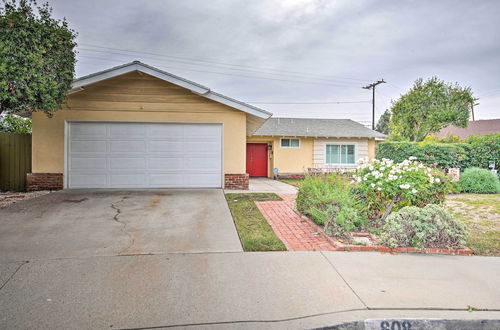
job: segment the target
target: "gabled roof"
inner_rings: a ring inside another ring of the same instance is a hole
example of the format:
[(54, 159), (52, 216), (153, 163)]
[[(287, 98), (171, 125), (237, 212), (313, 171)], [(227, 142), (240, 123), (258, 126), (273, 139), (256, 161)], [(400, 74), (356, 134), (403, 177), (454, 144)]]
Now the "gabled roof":
[(349, 138), (368, 138), (385, 139), (386, 135), (370, 129), (355, 121), (348, 119), (323, 119), (301, 118), (270, 118), (252, 135), (257, 136), (286, 136), (309, 137)]
[(491, 133), (500, 133), (500, 119), (493, 119), (489, 120), (485, 120), (469, 121), (467, 128), (461, 128), (451, 125), (444, 128), (434, 135), (440, 137), (453, 136), (457, 136), (462, 139), (464, 139), (472, 135), (485, 135)]
[(207, 87), (186, 79), (180, 77), (138, 61), (134, 61), (129, 63), (118, 66), (105, 70), (81, 77), (73, 81), (71, 93), (79, 92), (83, 87), (103, 80), (113, 78), (130, 72), (139, 71), (187, 89), (199, 95), (214, 101), (218, 102), (260, 118), (267, 119), (273, 114), (251, 105), (236, 100), (212, 91)]

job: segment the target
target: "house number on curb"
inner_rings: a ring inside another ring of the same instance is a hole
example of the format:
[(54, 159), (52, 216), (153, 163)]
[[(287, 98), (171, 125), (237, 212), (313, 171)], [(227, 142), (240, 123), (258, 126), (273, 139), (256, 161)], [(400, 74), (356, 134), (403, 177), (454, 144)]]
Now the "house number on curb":
[(380, 325), (380, 330), (411, 330), (411, 323), (407, 320), (402, 321), (402, 322), (395, 320), (393, 321), (382, 321)]

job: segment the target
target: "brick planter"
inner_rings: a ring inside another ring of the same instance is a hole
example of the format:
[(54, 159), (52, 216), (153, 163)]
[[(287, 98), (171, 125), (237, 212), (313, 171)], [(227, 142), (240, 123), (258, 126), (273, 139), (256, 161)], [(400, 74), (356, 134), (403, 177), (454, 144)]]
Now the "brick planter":
[(26, 187), (27, 191), (48, 190), (58, 190), (63, 189), (63, 173), (28, 173), (26, 179)]
[(248, 190), (249, 188), (249, 175), (247, 174), (225, 174), (224, 187), (225, 189), (232, 190)]

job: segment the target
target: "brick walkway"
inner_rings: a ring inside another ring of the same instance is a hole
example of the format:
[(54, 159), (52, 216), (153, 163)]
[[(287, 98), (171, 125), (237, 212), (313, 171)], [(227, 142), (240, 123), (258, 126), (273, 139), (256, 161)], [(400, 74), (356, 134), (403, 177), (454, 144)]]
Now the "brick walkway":
[[(315, 224), (295, 210), (295, 194), (278, 194), (284, 201), (273, 201), (255, 202), (258, 208), (271, 226), (276, 234), (290, 251), (376, 251), (384, 253), (429, 253), (452, 254), (468, 255), (472, 254), (472, 250), (467, 248), (459, 249), (440, 249), (428, 248), (424, 249), (410, 248), (389, 248), (385, 246), (376, 245), (362, 246), (358, 245), (344, 244), (329, 237)], [(374, 241), (376, 241), (372, 234), (364, 233), (352, 233), (356, 236), (361, 237), (371, 236)]]
[(257, 206), (269, 223), (278, 237), (279, 237), (290, 251), (318, 251), (335, 250), (335, 247), (328, 237), (313, 223), (308, 219), (300, 215), (295, 209), (295, 195), (281, 194), (282, 201), (272, 201), (256, 202)]

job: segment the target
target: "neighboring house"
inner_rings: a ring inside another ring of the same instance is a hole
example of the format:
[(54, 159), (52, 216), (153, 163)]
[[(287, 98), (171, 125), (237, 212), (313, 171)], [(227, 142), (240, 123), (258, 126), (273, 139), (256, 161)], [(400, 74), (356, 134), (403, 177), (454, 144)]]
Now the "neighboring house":
[[(27, 185), (28, 190), (67, 188), (207, 188), (248, 189), (248, 165), (262, 168), (262, 164), (254, 160), (252, 151), (266, 148), (266, 153), (261, 160), (266, 162), (267, 173), (255, 172), (260, 176), (271, 176), (273, 166), (283, 172), (302, 173), (304, 169), (336, 161), (352, 163), (358, 157), (374, 155), (375, 138), (384, 137), (352, 121), (315, 120), (304, 126), (293, 125), (304, 120), (281, 119), (284, 131), (272, 131), (278, 118), (265, 123), (272, 113), (216, 93), (204, 86), (136, 61), (77, 79), (66, 101), (51, 119), (39, 112), (33, 114), (32, 173), (28, 174)], [(323, 147), (329, 150), (327, 154), (320, 153)], [(253, 162), (247, 163), (249, 151)], [(261, 144), (249, 144), (247, 149), (247, 141)], [(334, 143), (349, 143), (340, 146)]]
[(293, 174), (302, 174), (310, 169), (327, 172), (355, 167), (358, 159), (367, 157), (371, 159), (375, 157), (375, 149), (377, 141), (384, 140), (386, 136), (382, 134), (367, 128), (361, 124), (348, 119), (319, 119), (297, 118), (270, 118), (251, 136), (247, 138), (247, 172), (252, 176), (273, 176), (273, 168), (278, 169), (279, 175), (286, 176)]
[(500, 119), (493, 119), (489, 120), (485, 120), (469, 121), (467, 128), (461, 128), (450, 125), (450, 126), (444, 128), (440, 131), (433, 135), (440, 137), (454, 136), (458, 136), (459, 138), (464, 139), (472, 135), (485, 135), (491, 133), (500, 133)]

